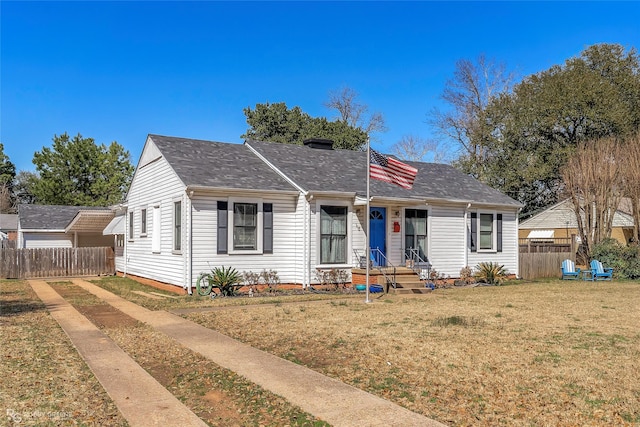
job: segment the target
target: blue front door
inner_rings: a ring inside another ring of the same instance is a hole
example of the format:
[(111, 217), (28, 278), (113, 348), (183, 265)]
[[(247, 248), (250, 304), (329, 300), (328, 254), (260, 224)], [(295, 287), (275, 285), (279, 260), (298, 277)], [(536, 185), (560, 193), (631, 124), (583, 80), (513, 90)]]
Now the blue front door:
[(370, 207), (370, 248), (373, 249), (371, 258), (375, 266), (382, 266), (386, 265), (385, 258), (381, 255), (386, 255), (386, 209), (379, 207)]

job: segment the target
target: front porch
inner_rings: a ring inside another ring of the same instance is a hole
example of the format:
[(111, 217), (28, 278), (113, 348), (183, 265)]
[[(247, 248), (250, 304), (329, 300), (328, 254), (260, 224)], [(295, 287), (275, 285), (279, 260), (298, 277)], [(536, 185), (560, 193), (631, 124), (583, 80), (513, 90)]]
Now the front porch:
[[(426, 286), (427, 280), (422, 280), (419, 274), (411, 268), (405, 267), (371, 267), (369, 273), (370, 284), (375, 284), (381, 286), (384, 292), (398, 294), (423, 294), (431, 292), (431, 288)], [(351, 268), (352, 280), (352, 285), (362, 285), (366, 284), (366, 268), (358, 268)]]

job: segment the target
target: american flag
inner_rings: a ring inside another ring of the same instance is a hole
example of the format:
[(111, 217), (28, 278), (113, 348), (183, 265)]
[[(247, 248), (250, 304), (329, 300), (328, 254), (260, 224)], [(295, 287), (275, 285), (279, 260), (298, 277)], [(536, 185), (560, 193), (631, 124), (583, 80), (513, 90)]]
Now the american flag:
[(370, 152), (370, 176), (371, 178), (395, 184), (406, 189), (411, 189), (417, 174), (417, 169), (390, 157), (385, 156), (371, 149)]

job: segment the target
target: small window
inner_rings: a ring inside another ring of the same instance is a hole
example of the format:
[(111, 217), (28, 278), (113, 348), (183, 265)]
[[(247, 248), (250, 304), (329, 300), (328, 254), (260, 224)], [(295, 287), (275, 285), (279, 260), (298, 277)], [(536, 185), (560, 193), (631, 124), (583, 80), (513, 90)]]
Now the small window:
[(321, 206), (320, 213), (320, 264), (343, 264), (347, 262), (347, 207), (333, 206)]
[(173, 250), (177, 252), (181, 251), (181, 201), (176, 201), (178, 202), (174, 202), (174, 239)]
[(146, 236), (147, 232), (147, 210), (146, 208), (141, 210), (141, 236)]
[(234, 203), (233, 246), (234, 250), (257, 250), (257, 219), (258, 205), (251, 203)]
[(481, 213), (479, 216), (479, 250), (493, 250), (494, 232), (494, 225), (493, 227), (494, 218), (493, 214), (489, 214)]
[(133, 240), (134, 232), (134, 212), (129, 212), (129, 228), (128, 226), (129, 232), (128, 239), (131, 240)]

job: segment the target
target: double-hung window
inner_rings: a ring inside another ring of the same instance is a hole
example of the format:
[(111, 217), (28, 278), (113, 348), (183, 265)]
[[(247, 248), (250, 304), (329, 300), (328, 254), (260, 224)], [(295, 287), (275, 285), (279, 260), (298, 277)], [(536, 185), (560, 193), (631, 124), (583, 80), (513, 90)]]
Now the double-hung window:
[(242, 253), (261, 254), (273, 254), (274, 236), (274, 207), (272, 203), (263, 203), (261, 199), (237, 198), (231, 198), (226, 201), (222, 200), (217, 202), (217, 254), (238, 254)]
[(133, 241), (134, 235), (134, 212), (130, 210), (129, 214), (128, 233), (128, 239), (129, 241)]
[(174, 217), (173, 226), (173, 251), (177, 252), (181, 252), (182, 235), (181, 237), (182, 213), (182, 208), (181, 201), (174, 201), (174, 212), (173, 219)]
[(141, 209), (141, 228), (140, 233), (141, 237), (142, 237), (146, 236), (147, 232), (147, 210), (148, 209), (145, 208)]
[(482, 251), (491, 252), (502, 252), (502, 239), (503, 217), (502, 213), (478, 212), (471, 212), (471, 225), (470, 248), (472, 252)]
[(348, 208), (344, 206), (320, 206), (320, 264), (345, 264), (347, 261), (347, 218)]
[(258, 216), (258, 205), (255, 203), (234, 203), (233, 208), (233, 220), (234, 224), (233, 229), (233, 250), (258, 250), (258, 236), (257, 232)]

